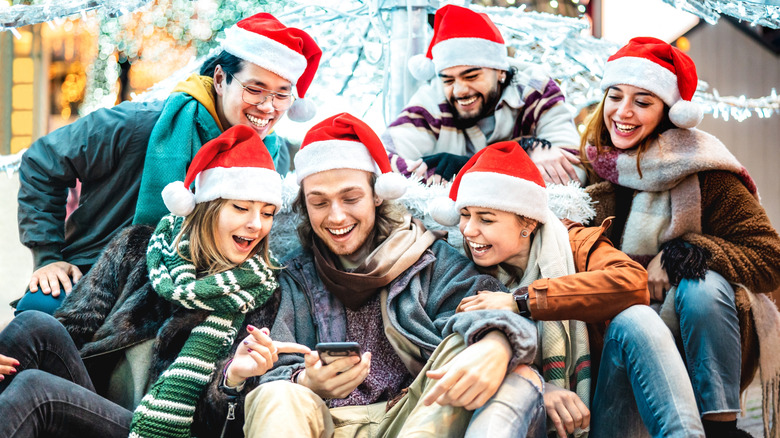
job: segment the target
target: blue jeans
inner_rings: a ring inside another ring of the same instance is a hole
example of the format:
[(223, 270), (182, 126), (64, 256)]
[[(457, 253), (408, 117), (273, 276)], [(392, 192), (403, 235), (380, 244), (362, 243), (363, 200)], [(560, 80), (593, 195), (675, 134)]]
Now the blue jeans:
[(625, 310), (612, 320), (605, 335), (602, 356), (592, 408), (591, 437), (646, 436), (648, 432), (652, 437), (705, 437), (691, 384), (673, 337), (657, 313), (648, 306), (635, 305)]
[(19, 360), (18, 374), (6, 377), (0, 384), (0, 437), (46, 437), (51, 436), (81, 438), (90, 436), (111, 437), (127, 437), (132, 416), (131, 412), (96, 394), (92, 382), (71, 338), (63, 326), (52, 317), (41, 312), (27, 311), (14, 318), (0, 334), (0, 354)]
[(543, 398), (541, 390), (528, 380), (511, 371), (505, 378), (495, 395), (484, 405), (475, 411), (464, 438), (480, 437), (503, 438), (544, 438), (546, 429), (546, 416)]
[(677, 287), (674, 304), (679, 320), (680, 335), (689, 376), (692, 383), (699, 410), (702, 414), (740, 412), (739, 398), (741, 365), (741, 345), (739, 323), (735, 301), (735, 292), (729, 283), (719, 274), (709, 270), (704, 280), (683, 280)]

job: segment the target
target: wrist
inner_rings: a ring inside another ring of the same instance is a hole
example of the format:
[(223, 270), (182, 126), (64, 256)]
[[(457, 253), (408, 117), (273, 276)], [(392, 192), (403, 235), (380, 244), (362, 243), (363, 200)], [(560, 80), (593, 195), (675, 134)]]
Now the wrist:
[(515, 300), (516, 307), (519, 314), (524, 317), (529, 318), (531, 317), (531, 313), (528, 304), (528, 286), (519, 289), (513, 292), (513, 296)]
[(242, 377), (238, 376), (231, 372), (231, 366), (233, 362), (232, 358), (226, 365), (223, 371), (224, 381), (225, 386), (235, 388), (242, 386), (247, 379)]

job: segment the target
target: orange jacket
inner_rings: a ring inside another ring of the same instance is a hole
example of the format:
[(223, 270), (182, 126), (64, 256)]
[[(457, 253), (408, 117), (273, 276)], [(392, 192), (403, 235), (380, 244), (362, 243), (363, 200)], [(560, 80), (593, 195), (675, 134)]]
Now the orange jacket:
[(649, 305), (649, 293), (647, 287), (647, 273), (642, 266), (614, 247), (604, 234), (611, 224), (611, 218), (607, 218), (600, 227), (586, 227), (570, 221), (563, 221), (569, 227), (569, 237), (577, 273), (557, 278), (547, 278), (534, 281), (528, 288), (528, 303), (532, 319), (537, 320), (578, 320), (590, 323), (604, 323), (613, 318), (624, 309), (636, 304)]

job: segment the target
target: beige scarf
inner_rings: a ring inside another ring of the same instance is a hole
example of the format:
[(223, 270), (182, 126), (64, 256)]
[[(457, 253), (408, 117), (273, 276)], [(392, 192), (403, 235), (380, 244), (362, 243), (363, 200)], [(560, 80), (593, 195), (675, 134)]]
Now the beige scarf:
[(403, 223), (398, 227), (376, 248), (368, 256), (353, 272), (346, 272), (337, 266), (330, 251), (326, 249), (319, 239), (315, 238), (313, 248), (315, 265), (319, 275), (329, 292), (333, 294), (348, 308), (356, 310), (415, 263), (426, 249), (430, 247), (436, 239), (443, 237), (446, 233), (439, 231), (435, 232), (427, 230), (421, 221), (408, 215), (404, 216)]
[[(541, 346), (536, 361), (540, 359), (545, 380), (559, 387), (574, 391), (586, 406), (590, 407), (590, 353), (589, 340), (586, 323), (573, 320), (564, 321), (538, 321), (537, 325)], [(524, 287), (541, 278), (556, 278), (576, 273), (568, 232), (566, 228), (552, 211), (548, 211), (547, 222), (539, 227), (531, 247), (527, 268), (516, 287)], [(589, 428), (575, 430), (575, 437), (587, 437)]]

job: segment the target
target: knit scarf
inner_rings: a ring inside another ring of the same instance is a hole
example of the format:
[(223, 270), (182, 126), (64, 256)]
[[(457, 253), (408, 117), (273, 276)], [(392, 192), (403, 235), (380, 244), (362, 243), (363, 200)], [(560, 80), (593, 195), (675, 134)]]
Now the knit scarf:
[(344, 305), (352, 310), (357, 310), (383, 288), (418, 261), (423, 252), (431, 246), (436, 239), (443, 237), (444, 233), (430, 231), (417, 219), (405, 214), (404, 222), (391, 233), (377, 248), (373, 250), (359, 266), (351, 272), (339, 269), (333, 261), (331, 253), (318, 238), (314, 237), (313, 248), (315, 266), (319, 275), (329, 292), (336, 296)]
[(636, 190), (622, 238), (620, 249), (634, 259), (646, 266), (659, 251), (662, 244), (689, 232), (701, 234), (701, 194), (697, 172), (712, 170), (721, 170), (733, 172), (739, 177), (751, 193), (758, 198), (756, 186), (747, 171), (716, 137), (695, 129), (669, 129), (651, 143), (640, 159), (642, 174), (641, 178), (636, 166), (636, 150), (620, 150), (613, 148), (607, 153), (597, 154), (596, 148), (591, 145), (586, 146), (586, 155), (596, 173), (602, 178), (618, 185)]
[(181, 179), (185, 176), (189, 163), (203, 144), (221, 134), (222, 130), (215, 109), (212, 78), (193, 74), (185, 81), (178, 85), (174, 92), (166, 99), (162, 112), (152, 131), (147, 148), (143, 171), (133, 224), (156, 224), (167, 212), (160, 193), (168, 183)]
[[(196, 406), (216, 367), (216, 362), (227, 354), (244, 320), (246, 313), (264, 304), (278, 285), (271, 270), (258, 254), (231, 270), (197, 279), (195, 267), (178, 253), (175, 242), (183, 223), (183, 218), (167, 214), (159, 223), (149, 243), (147, 250), (147, 264), (153, 288), (163, 298), (189, 309), (207, 310), (211, 312), (205, 321), (192, 330), (181, 351), (173, 363), (153, 385), (134, 412), (131, 427), (130, 438), (150, 437), (189, 437)], [(178, 243), (178, 249), (188, 257), (189, 239), (184, 235)]]
[[(590, 407), (591, 368), (589, 338), (586, 325), (583, 321), (570, 320), (566, 321), (538, 321), (537, 324), (541, 345), (542, 373), (545, 381), (562, 388), (574, 391), (586, 406)], [(552, 211), (548, 210), (546, 223), (539, 226), (532, 243), (526, 270), (520, 280), (518, 287), (528, 286), (538, 279), (547, 278), (556, 278), (577, 273), (567, 229)], [(575, 430), (575, 437), (587, 437), (589, 428)]]

